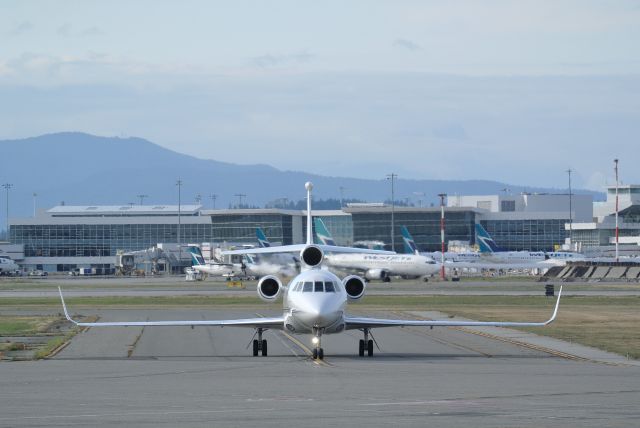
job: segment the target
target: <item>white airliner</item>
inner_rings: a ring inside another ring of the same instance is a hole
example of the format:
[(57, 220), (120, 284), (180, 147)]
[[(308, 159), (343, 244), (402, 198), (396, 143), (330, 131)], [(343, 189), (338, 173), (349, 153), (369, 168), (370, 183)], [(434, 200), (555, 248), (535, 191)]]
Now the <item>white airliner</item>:
[[(289, 277), (293, 277), (299, 273), (299, 262), (294, 255), (283, 253), (270, 253), (255, 258), (248, 254), (246, 256), (248, 262), (247, 267), (255, 276), (260, 277), (266, 275), (281, 275)], [(259, 226), (256, 230), (256, 236), (258, 241), (259, 247), (266, 248), (272, 246), (262, 229)]]
[(273, 301), (283, 294), (284, 307), (282, 315), (276, 317), (223, 320), (144, 321), (102, 322), (80, 322), (73, 319), (68, 313), (61, 290), (59, 290), (64, 312), (67, 319), (78, 326), (91, 327), (156, 326), (228, 326), (245, 327), (255, 329), (258, 338), (253, 340), (253, 355), (267, 355), (267, 341), (262, 336), (264, 331), (269, 329), (286, 330), (295, 334), (312, 334), (313, 359), (323, 359), (322, 337), (326, 334), (340, 333), (346, 330), (361, 330), (364, 338), (359, 341), (359, 355), (373, 356), (373, 341), (370, 337), (371, 329), (386, 327), (421, 326), (433, 327), (438, 326), (488, 326), (521, 327), (544, 326), (554, 321), (557, 315), (562, 289), (560, 290), (553, 314), (549, 320), (542, 322), (488, 322), (440, 320), (411, 320), (356, 317), (347, 315), (345, 311), (348, 301), (360, 299), (364, 294), (366, 285), (363, 279), (354, 275), (348, 276), (341, 281), (337, 276), (322, 267), (325, 252), (367, 252), (380, 255), (379, 251), (313, 244), (311, 213), (311, 195), (312, 184), (308, 182), (305, 186), (307, 190), (307, 238), (306, 244), (242, 250), (228, 251), (225, 254), (259, 254), (279, 252), (299, 252), (304, 271), (298, 275), (286, 286), (276, 276), (266, 276), (259, 281), (257, 289), (258, 294), (263, 300)]
[(4, 256), (0, 256), (0, 274), (5, 275), (12, 275), (19, 271), (19, 267), (11, 258)]
[(243, 266), (240, 264), (224, 263), (215, 262), (211, 261), (207, 262), (205, 261), (199, 248), (194, 246), (189, 246), (188, 250), (192, 258), (192, 268), (197, 271), (210, 276), (231, 277), (244, 275)]
[[(366, 254), (362, 251), (354, 254), (330, 254), (325, 257), (327, 267), (343, 270), (362, 272), (365, 279), (370, 280), (381, 280), (388, 283), (391, 276), (397, 276), (417, 278), (421, 277), (426, 278), (439, 272), (441, 266), (431, 257), (418, 254), (392, 254), (388, 255), (372, 254)], [(320, 218), (315, 218), (315, 226), (318, 237), (324, 244), (333, 244), (333, 238)]]
[[(481, 261), (485, 261), (505, 265), (505, 267), (532, 268), (547, 268), (565, 264), (569, 253), (554, 253), (554, 257), (542, 251), (503, 251), (498, 247), (493, 239), (485, 229), (479, 224), (475, 224), (476, 234), (476, 238), (482, 256)], [(577, 256), (571, 259), (577, 261), (581, 259)]]

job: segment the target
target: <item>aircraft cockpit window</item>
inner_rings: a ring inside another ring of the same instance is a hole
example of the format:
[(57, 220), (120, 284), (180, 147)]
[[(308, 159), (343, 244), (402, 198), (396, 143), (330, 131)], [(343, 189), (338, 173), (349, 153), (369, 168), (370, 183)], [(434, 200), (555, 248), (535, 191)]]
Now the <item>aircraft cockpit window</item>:
[(327, 281), (323, 284), (325, 284), (325, 291), (328, 292), (335, 292), (334, 283), (329, 281)]
[(303, 282), (298, 282), (295, 286), (293, 290), (295, 292), (300, 292), (302, 290)]
[(314, 291), (316, 292), (320, 292), (320, 293), (324, 292), (324, 285), (322, 281), (316, 281), (315, 284)]
[(313, 290), (313, 283), (311, 282), (304, 282), (303, 291), (304, 292), (312, 292)]

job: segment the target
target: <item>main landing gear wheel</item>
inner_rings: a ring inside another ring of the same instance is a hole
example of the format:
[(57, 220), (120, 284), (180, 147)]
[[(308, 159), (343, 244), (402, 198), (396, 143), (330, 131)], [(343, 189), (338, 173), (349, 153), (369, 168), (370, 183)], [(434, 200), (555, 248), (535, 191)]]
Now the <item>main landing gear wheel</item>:
[(261, 352), (262, 356), (267, 356), (267, 340), (262, 338), (263, 329), (259, 328), (261, 329), (257, 329), (257, 331), (258, 339), (254, 339), (253, 342), (253, 356), (258, 356)]
[(362, 330), (364, 335), (364, 339), (359, 339), (359, 351), (358, 353), (361, 358), (365, 355), (365, 350), (369, 357), (373, 356), (373, 344), (374, 346), (373, 340), (369, 339), (369, 330), (370, 329), (366, 328)]

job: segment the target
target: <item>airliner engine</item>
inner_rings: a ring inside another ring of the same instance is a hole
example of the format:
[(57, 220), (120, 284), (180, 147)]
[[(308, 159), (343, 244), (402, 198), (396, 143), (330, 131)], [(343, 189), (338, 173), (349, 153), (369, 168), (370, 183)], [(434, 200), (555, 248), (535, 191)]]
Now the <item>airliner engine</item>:
[(272, 302), (276, 300), (280, 295), (283, 287), (282, 283), (278, 277), (272, 275), (268, 275), (261, 278), (257, 286), (257, 291), (258, 295), (263, 301), (268, 302)]
[(383, 269), (370, 269), (365, 272), (365, 278), (369, 280), (381, 280), (385, 282), (389, 282), (390, 279), (388, 271)]
[(318, 247), (314, 245), (308, 245), (301, 251), (300, 256), (301, 261), (308, 266), (313, 267), (319, 265), (323, 261), (324, 255), (323, 251)]
[(364, 295), (366, 284), (364, 280), (358, 276), (354, 275), (345, 277), (342, 282), (346, 292), (349, 300), (358, 300)]

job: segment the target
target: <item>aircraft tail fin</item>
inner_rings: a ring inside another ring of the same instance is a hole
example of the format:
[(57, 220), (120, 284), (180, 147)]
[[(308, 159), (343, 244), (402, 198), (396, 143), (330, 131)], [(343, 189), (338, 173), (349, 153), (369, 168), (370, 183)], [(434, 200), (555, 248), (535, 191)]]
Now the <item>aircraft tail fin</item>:
[(262, 229), (258, 227), (257, 229), (256, 227), (256, 234), (259, 245), (260, 248), (264, 248), (272, 246), (271, 245), (267, 238)]
[(480, 223), (475, 224), (476, 236), (476, 240), (480, 248), (480, 253), (490, 253), (499, 252), (500, 250), (493, 239)]
[(403, 239), (405, 251), (408, 254), (414, 254), (419, 255), (419, 251), (415, 242), (413, 238), (404, 224), (401, 228), (401, 232)]
[(318, 239), (319, 243), (324, 245), (337, 246), (332, 236), (326, 227), (324, 223), (321, 218), (315, 218), (314, 221), (316, 235)]
[(193, 246), (189, 246), (188, 249), (189, 253), (191, 254), (192, 262), (194, 266), (201, 265), (205, 265), (204, 259), (201, 251), (199, 247)]

